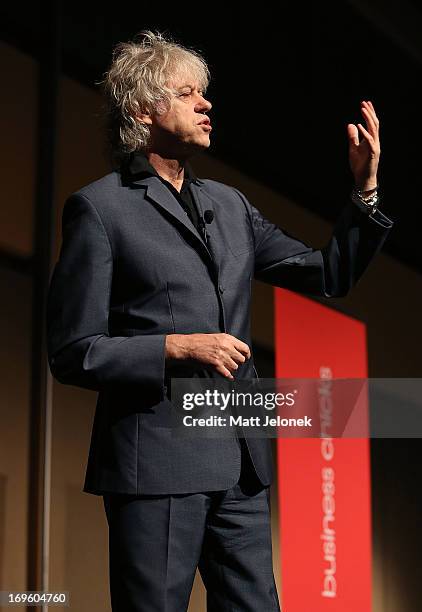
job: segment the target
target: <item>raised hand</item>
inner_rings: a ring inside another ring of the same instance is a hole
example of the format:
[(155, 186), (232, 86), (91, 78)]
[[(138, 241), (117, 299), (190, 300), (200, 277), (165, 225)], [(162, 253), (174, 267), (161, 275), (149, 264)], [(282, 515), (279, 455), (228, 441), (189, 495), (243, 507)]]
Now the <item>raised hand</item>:
[(372, 191), (377, 185), (377, 173), (380, 155), (379, 122), (371, 101), (361, 101), (361, 111), (366, 123), (366, 128), (361, 124), (348, 124), (347, 128), (349, 141), (349, 160), (351, 169), (354, 176), (356, 186), (363, 191)]

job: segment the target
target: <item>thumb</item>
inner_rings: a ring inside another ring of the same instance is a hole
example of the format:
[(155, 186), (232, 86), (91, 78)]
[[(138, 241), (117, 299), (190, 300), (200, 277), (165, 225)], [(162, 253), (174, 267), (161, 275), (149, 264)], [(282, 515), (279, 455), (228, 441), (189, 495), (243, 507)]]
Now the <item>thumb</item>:
[(357, 127), (353, 124), (348, 124), (347, 127), (348, 136), (349, 140), (349, 146), (353, 146), (351, 145), (358, 146), (359, 144), (359, 133)]

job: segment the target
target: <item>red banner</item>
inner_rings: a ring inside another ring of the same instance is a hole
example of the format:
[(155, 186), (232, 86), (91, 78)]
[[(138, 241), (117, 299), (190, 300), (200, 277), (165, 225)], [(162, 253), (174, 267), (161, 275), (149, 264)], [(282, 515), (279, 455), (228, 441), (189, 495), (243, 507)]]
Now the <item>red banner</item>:
[[(371, 536), (369, 443), (367, 439), (343, 439), (326, 437), (321, 439), (279, 439), (277, 450), (282, 581), (282, 609), (286, 612), (371, 612)], [(275, 289), (275, 322), (276, 378), (320, 378), (324, 404), (328, 410), (330, 405), (330, 380), (334, 378), (365, 378), (367, 374), (366, 333), (364, 324), (316, 302), (286, 290)], [(357, 412), (357, 419), (367, 418), (367, 406), (365, 397)]]

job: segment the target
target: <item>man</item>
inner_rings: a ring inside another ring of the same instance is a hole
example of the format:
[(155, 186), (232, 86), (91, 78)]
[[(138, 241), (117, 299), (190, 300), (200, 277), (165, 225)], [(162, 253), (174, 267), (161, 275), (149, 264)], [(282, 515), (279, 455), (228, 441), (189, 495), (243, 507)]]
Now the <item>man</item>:
[(206, 585), (208, 611), (269, 612), (279, 610), (271, 557), (269, 487), (272, 478), (270, 445), (268, 439), (210, 438), (181, 440), (172, 435), (168, 388), (172, 376), (206, 376), (241, 380), (256, 377), (250, 349), (250, 289), (252, 276), (265, 282), (316, 295), (343, 296), (363, 273), (385, 239), (392, 223), (377, 210), (377, 171), (379, 156), (378, 120), (371, 102), (362, 102), (361, 111), (367, 125), (349, 125), (350, 160), (356, 186), (336, 225), (332, 239), (323, 251), (314, 250), (267, 221), (238, 190), (215, 181), (197, 179), (186, 162), (192, 155), (211, 146), (210, 103), (205, 97), (209, 71), (200, 55), (151, 32), (144, 32), (137, 42), (118, 45), (104, 83), (110, 109), (111, 141), (120, 166), (113, 172), (70, 196), (63, 211), (63, 242), (50, 287), (48, 310), (48, 347), (51, 372), (61, 382), (99, 391), (84, 491), (103, 496), (109, 525), (111, 601), (114, 612), (183, 612), (187, 607), (197, 566)]

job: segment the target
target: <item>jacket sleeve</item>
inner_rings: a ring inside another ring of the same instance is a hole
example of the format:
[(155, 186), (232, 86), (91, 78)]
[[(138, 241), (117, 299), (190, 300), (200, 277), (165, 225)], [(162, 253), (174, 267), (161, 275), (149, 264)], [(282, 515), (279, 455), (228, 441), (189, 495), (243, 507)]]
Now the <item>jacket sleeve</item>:
[(351, 201), (345, 206), (336, 222), (332, 236), (327, 246), (320, 250), (316, 250), (290, 235), (269, 221), (240, 194), (248, 209), (255, 247), (255, 278), (273, 285), (312, 295), (328, 297), (338, 297), (346, 295), (352, 286), (358, 281), (373, 258), (381, 248), (393, 224), (390, 219), (378, 211), (371, 217), (361, 210)]
[(107, 233), (98, 212), (89, 199), (80, 194), (75, 194), (66, 201), (62, 219), (62, 247), (50, 283), (47, 304), (47, 338), (48, 360), (52, 374), (60, 382), (99, 391), (110, 385), (120, 384), (141, 386), (146, 392), (164, 394), (165, 335), (143, 335), (127, 337), (110, 337), (108, 323), (113, 267), (113, 252)]

